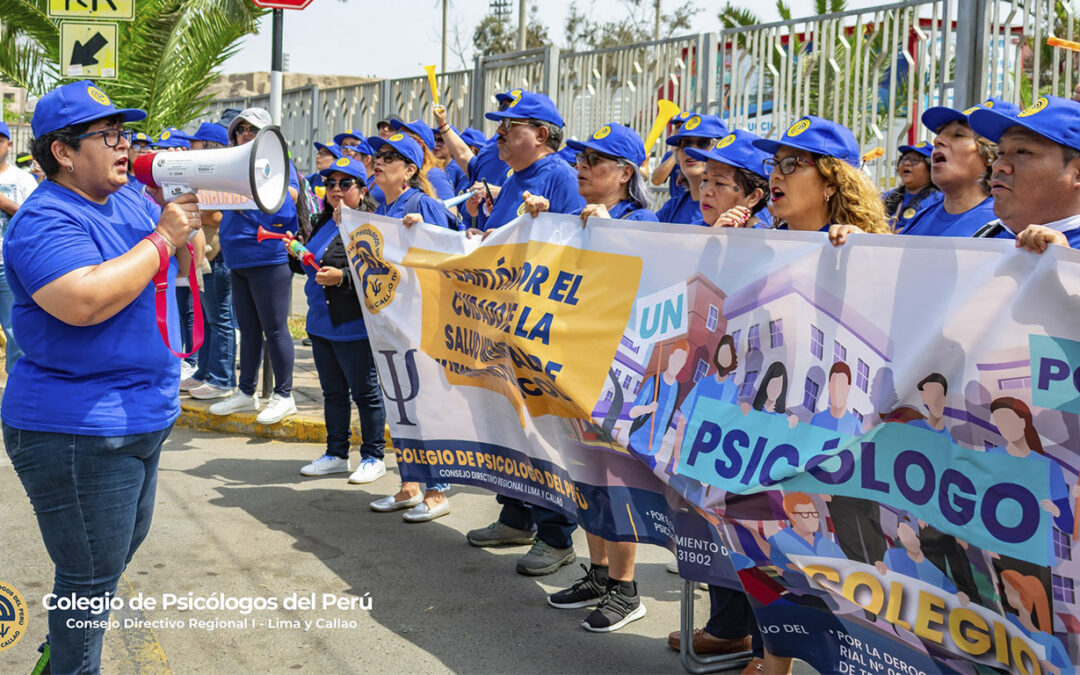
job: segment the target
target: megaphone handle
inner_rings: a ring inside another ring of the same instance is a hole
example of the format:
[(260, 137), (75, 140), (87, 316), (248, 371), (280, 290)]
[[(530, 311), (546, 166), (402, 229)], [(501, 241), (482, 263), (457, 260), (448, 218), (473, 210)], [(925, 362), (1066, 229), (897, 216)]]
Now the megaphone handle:
[(162, 183), (161, 187), (164, 200), (170, 202), (174, 200), (183, 194), (193, 194), (197, 192), (196, 190), (185, 184), (175, 183)]

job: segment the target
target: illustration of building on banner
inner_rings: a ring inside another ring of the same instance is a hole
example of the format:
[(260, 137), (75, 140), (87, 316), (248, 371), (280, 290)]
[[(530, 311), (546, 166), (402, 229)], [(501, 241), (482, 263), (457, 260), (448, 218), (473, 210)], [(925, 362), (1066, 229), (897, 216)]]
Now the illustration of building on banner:
[(894, 393), (874, 391), (884, 373), (890, 376), (884, 381), (891, 382), (891, 374), (885, 367), (892, 362), (893, 344), (888, 335), (864, 316), (816, 284), (814, 278), (786, 269), (747, 285), (727, 298), (727, 331), (734, 337), (739, 364), (735, 375), (740, 386), (739, 397), (741, 401), (753, 401), (759, 376), (775, 361), (783, 361), (788, 371), (787, 410), (807, 422), (813, 414), (828, 406), (828, 372), (835, 362), (844, 362), (850, 368), (852, 381), (847, 407), (861, 422), (868, 417), (876, 424), (875, 415)]

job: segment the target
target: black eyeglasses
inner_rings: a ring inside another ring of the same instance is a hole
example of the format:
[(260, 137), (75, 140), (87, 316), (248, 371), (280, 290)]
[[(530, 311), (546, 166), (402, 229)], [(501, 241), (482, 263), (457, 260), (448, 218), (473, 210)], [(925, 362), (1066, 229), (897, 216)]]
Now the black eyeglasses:
[(80, 140), (97, 135), (101, 135), (106, 146), (111, 148), (118, 146), (120, 139), (124, 137), (124, 130), (121, 128), (111, 127), (106, 129), (80, 134), (74, 138)]
[(575, 154), (576, 164), (585, 164), (591, 168), (595, 167), (601, 161), (606, 160), (615, 162), (621, 166), (627, 162), (620, 158), (613, 157), (596, 152), (580, 152)]
[(678, 146), (681, 149), (686, 149), (687, 147), (691, 147), (699, 149), (707, 149), (714, 140), (710, 138), (698, 137), (690, 137), (688, 138), (680, 139)]
[(794, 156), (789, 156), (779, 160), (772, 158), (763, 159), (763, 167), (767, 173), (771, 173), (777, 168), (782, 175), (792, 175), (800, 163), (805, 166), (816, 166), (813, 161)]
[(353, 178), (347, 178), (345, 179), (325, 179), (324, 184), (327, 190), (332, 190), (339, 187), (344, 191), (346, 191), (357, 185), (359, 181)]
[(396, 151), (392, 150), (383, 150), (376, 153), (373, 157), (373, 159), (386, 163), (391, 163), (399, 160), (405, 162), (409, 162), (403, 155)]

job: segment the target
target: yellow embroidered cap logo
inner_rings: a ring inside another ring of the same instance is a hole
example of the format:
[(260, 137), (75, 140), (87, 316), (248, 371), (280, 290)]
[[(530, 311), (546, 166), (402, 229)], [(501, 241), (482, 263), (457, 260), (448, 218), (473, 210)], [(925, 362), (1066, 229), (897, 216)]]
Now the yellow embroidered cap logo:
[(111, 102), (108, 96), (98, 88), (90, 85), (87, 89), (87, 94), (95, 101), (104, 106), (110, 106)]
[(988, 109), (992, 109), (994, 105), (994, 101), (990, 99), (988, 99), (982, 103), (982, 106)]
[(522, 97), (522, 89), (514, 89), (510, 93), (512, 100), (508, 107), (513, 107), (517, 105), (520, 101)]
[(349, 160), (345, 158), (338, 158), (340, 159), (336, 160), (334, 164), (341, 167), (345, 167), (349, 165)]
[(922, 148), (927, 147), (928, 143), (927, 141), (921, 141), (912, 147), (917, 148)]
[(166, 131), (161, 134), (160, 140), (166, 140), (170, 138), (171, 137), (171, 133), (170, 131)]
[(723, 138), (718, 141), (715, 146), (716, 149), (721, 149), (726, 147), (732, 144), (736, 138), (735, 134), (729, 134)]
[(390, 263), (383, 259), (383, 239), (379, 230), (370, 224), (364, 224), (352, 232), (347, 248), (350, 260), (360, 280), (365, 304), (371, 313), (375, 314), (393, 301), (400, 278), (398, 270)]
[(22, 597), (16, 589), (8, 583), (0, 581), (0, 653), (16, 644), (25, 634), (28, 617), (28, 609)]
[(605, 125), (595, 131), (592, 137), (596, 140), (602, 139), (609, 135), (611, 130), (610, 125)]
[(974, 111), (978, 110), (982, 107), (978, 105), (971, 107), (962, 111), (963, 115), (967, 116), (971, 115)]
[(1045, 109), (1049, 102), (1047, 97), (1043, 96), (1031, 106), (1027, 108), (1017, 115), (1020, 117), (1025, 117), (1033, 115)]
[(785, 135), (789, 137), (794, 137), (799, 135), (804, 132), (810, 127), (811, 123), (810, 119), (802, 119), (791, 126), (787, 131)]
[(397, 133), (393, 135), (387, 140), (394, 142), (402, 141), (404, 139), (404, 135), (401, 133)]
[(696, 128), (700, 125), (701, 121), (700, 116), (695, 115), (686, 122), (683, 128), (687, 130), (692, 130)]

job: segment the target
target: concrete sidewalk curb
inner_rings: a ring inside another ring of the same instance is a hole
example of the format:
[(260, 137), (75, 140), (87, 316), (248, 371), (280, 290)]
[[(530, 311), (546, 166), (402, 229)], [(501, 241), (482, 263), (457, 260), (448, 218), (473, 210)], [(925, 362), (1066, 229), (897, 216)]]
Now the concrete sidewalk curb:
[[(300, 414), (294, 414), (273, 425), (264, 425), (256, 422), (257, 412), (236, 413), (226, 416), (213, 415), (207, 410), (215, 401), (203, 401), (187, 398), (183, 398), (181, 404), (181, 413), (175, 426), (204, 431), (245, 436), (253, 436), (291, 442), (318, 443), (326, 443), (326, 428), (323, 418)], [(353, 438), (358, 439), (362, 437), (359, 425), (353, 424), (351, 429)]]

